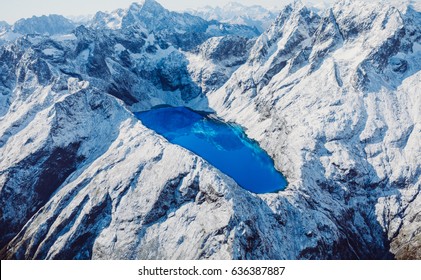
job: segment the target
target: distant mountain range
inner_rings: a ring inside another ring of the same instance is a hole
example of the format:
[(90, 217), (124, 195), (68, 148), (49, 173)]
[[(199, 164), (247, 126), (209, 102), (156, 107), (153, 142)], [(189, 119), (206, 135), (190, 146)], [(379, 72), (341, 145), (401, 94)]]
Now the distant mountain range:
[[(81, 23), (93, 29), (108, 29), (117, 30), (135, 26), (148, 29), (173, 44), (185, 48), (190, 48), (202, 42), (211, 37), (229, 35), (238, 35), (249, 38), (255, 37), (261, 33), (253, 26), (242, 24), (236, 24), (224, 23), (214, 20), (205, 20), (200, 17), (184, 13), (171, 12), (161, 6), (158, 2), (146, 0), (139, 3), (133, 3), (128, 9), (119, 9), (109, 13), (99, 12), (89, 20)], [(48, 16), (34, 17), (27, 19), (21, 19), (11, 26), (4, 22), (3, 33), (0, 33), (0, 40), (6, 41), (10, 41), (25, 34), (34, 34), (47, 35), (66, 34), (75, 28), (78, 24), (62, 16), (56, 15), (50, 15)]]
[(222, 23), (214, 20), (213, 21), (205, 20), (200, 17), (191, 15), (186, 13), (171, 12), (164, 8), (158, 3), (152, 0), (145, 0), (140, 4), (134, 3), (127, 9), (119, 9), (108, 14), (100, 12), (95, 15), (89, 26), (95, 29), (102, 29), (106, 28), (116, 30), (135, 26), (139, 26), (155, 33), (176, 46), (184, 48), (190, 48), (202, 42), (211, 37), (229, 35), (239, 35), (247, 38), (251, 38), (260, 34), (256, 28), (246, 25)]

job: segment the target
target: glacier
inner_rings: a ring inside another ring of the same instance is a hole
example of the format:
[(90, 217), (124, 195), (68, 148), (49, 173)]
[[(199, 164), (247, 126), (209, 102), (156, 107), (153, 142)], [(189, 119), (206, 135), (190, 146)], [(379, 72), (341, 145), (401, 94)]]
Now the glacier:
[[(29, 33), (13, 36), (12, 26), (0, 22), (0, 34), (8, 34), (7, 40), (0, 39), (0, 259), (420, 259), (421, 117), (421, 11), (413, 2), (347, 0), (338, 2), (326, 9), (314, 9), (298, 1), (283, 7), (273, 22), (259, 30), (255, 26), (205, 19), (185, 13), (170, 12), (153, 0), (145, 0), (109, 13), (99, 12), (85, 24), (52, 33), (21, 27)], [(161, 105), (211, 112), (226, 121), (241, 125), (248, 137), (255, 140), (273, 159), (276, 167), (288, 180), (287, 189), (276, 193), (254, 194), (242, 188), (231, 178), (202, 158), (166, 139), (144, 125), (134, 114)]]

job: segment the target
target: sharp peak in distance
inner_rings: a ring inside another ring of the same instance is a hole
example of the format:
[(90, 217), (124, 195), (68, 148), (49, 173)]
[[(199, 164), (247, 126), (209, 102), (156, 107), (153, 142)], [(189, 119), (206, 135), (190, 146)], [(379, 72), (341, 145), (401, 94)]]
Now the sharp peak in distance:
[(154, 0), (140, 0), (138, 1), (132, 2), (129, 7), (129, 9), (134, 8), (151, 7), (155, 7), (165, 9), (165, 7), (163, 6), (158, 2)]

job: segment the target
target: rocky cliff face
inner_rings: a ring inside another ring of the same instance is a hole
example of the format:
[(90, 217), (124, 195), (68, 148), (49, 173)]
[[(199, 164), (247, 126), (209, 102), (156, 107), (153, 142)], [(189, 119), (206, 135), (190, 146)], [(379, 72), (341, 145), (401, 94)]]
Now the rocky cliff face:
[(204, 94), (217, 90), (231, 77), (232, 73), (247, 61), (248, 54), (256, 39), (249, 39), (237, 36), (224, 36), (222, 37), (212, 37), (200, 45), (190, 52), (185, 53), (188, 61), (189, 61), (188, 68), (190, 75), (195, 83), (200, 86)]
[[(267, 31), (256, 39), (240, 36), (205, 35), (203, 42), (181, 47), (173, 41), (185, 33), (162, 33), (141, 24), (131, 24), (113, 29), (108, 26), (79, 27), (70, 34), (49, 36), (29, 35), (0, 47), (0, 243), (2, 259), (295, 259), (420, 258), (420, 177), (421, 171), (420, 124), (421, 14), (414, 8), (347, 0), (319, 14), (298, 3), (286, 7)], [(233, 180), (196, 155), (167, 141), (141, 124), (131, 113), (164, 104), (216, 111), (220, 117), (240, 124), (274, 159), (276, 166), (290, 182), (286, 190), (278, 193), (257, 195), (240, 188)], [(152, 0), (118, 12), (122, 24), (130, 19), (129, 13), (139, 18), (148, 16), (140, 11), (145, 4), (157, 8)], [(183, 23), (198, 19), (178, 14)], [(102, 23), (111, 22), (108, 14)]]

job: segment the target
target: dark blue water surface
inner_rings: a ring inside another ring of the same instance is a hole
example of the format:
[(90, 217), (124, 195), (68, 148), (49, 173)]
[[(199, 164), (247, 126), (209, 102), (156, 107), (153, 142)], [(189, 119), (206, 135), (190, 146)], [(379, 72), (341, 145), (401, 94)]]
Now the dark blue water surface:
[(177, 144), (191, 151), (205, 159), (211, 164), (232, 178), (242, 187), (254, 193), (265, 193), (278, 191), (284, 189), (286, 185), (286, 181), (282, 174), (275, 169), (273, 161), (266, 152), (261, 149), (257, 143), (248, 139), (240, 126), (229, 124), (210, 118), (204, 114), (199, 113), (183, 107), (167, 107), (163, 108), (159, 108), (144, 112), (136, 113), (136, 116), (141, 120), (144, 125), (162, 135), (172, 143)]

